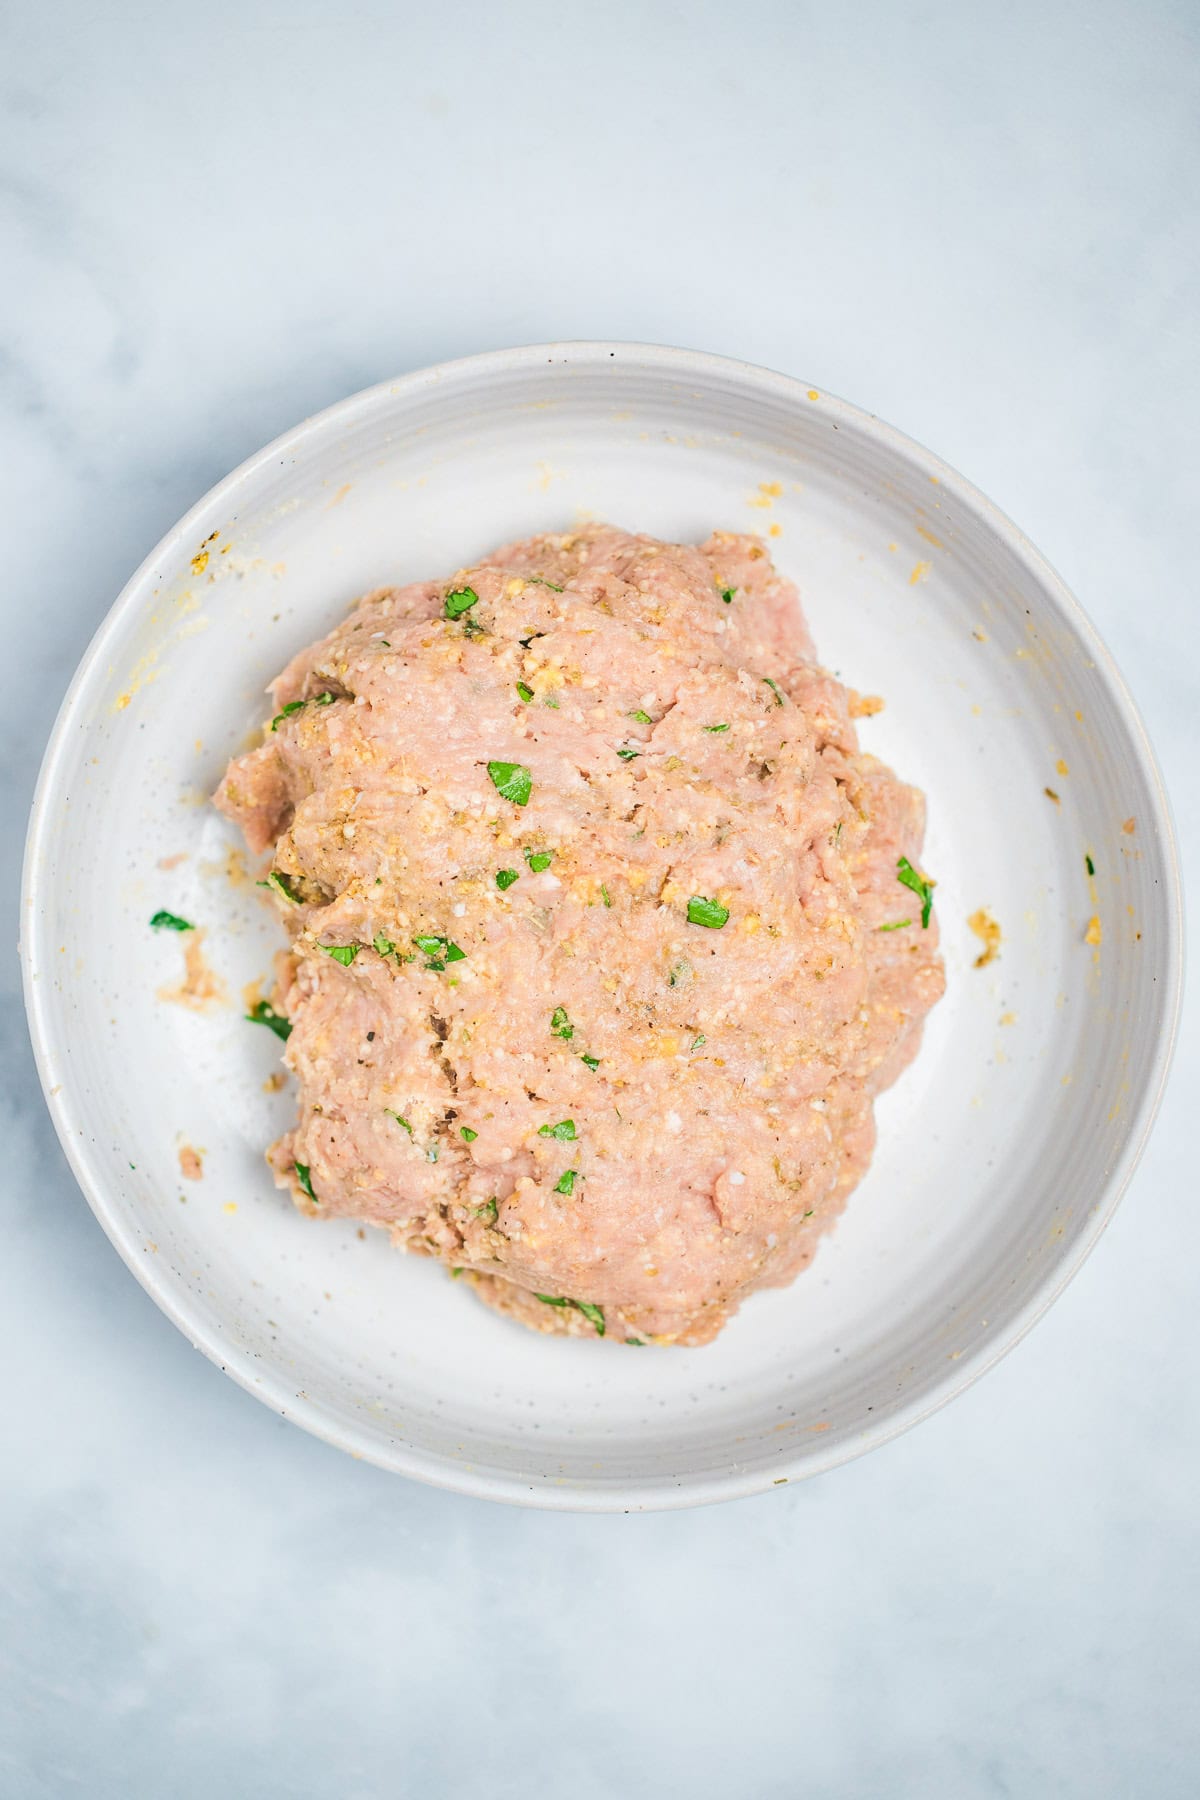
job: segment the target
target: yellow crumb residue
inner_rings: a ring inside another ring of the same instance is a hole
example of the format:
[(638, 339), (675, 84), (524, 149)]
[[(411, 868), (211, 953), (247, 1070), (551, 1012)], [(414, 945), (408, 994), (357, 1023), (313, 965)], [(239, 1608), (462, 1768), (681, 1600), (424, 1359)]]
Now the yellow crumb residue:
[(944, 547), (941, 540), (933, 533), (921, 524), (916, 527), (919, 536), (933, 546), (940, 549)]
[(1136, 818), (1130, 817), (1123, 822), (1121, 829), (1124, 834), (1129, 835), (1133, 835), (1136, 829)]
[(815, 389), (809, 389), (807, 392), (807, 396), (810, 401), (817, 401), (820, 397), (819, 391)]
[(285, 1084), (286, 1077), (282, 1071), (275, 1071), (263, 1081), (262, 1088), (264, 1092), (271, 1093), (280, 1091)]
[(1065, 776), (1069, 775), (1069, 767), (1065, 760), (1060, 757), (1055, 763), (1056, 772), (1061, 776)]
[(1084, 934), (1084, 942), (1091, 946), (1099, 947), (1102, 941), (1102, 930), (1101, 921), (1098, 915), (1093, 915), (1089, 921)]
[(981, 952), (974, 960), (974, 967), (983, 968), (998, 958), (1002, 939), (1001, 927), (987, 908), (981, 907), (969, 916), (967, 922), (970, 929), (981, 941), (983, 948)]
[(183, 980), (176, 985), (158, 990), (159, 999), (204, 1013), (227, 1000), (227, 991), (222, 980), (208, 964), (203, 954), (204, 928), (196, 928), (184, 934), (184, 949), (185, 971)]
[(849, 701), (848, 710), (852, 718), (875, 716), (884, 710), (886, 702), (880, 695), (859, 695), (853, 688), (849, 692)]
[(929, 561), (919, 560), (914, 565), (909, 577), (909, 585), (915, 585), (927, 578), (932, 566)]

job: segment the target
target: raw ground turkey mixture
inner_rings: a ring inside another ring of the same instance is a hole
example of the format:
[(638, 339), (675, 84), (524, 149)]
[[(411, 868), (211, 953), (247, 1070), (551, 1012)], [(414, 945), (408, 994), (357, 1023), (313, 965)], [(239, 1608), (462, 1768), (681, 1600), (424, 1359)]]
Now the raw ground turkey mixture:
[(510, 544), (447, 580), (376, 591), (278, 677), (262, 746), (232, 762), (215, 799), (256, 852), (273, 851), (269, 885), (292, 939), (275, 998), (299, 1090), (299, 1121), (268, 1153), (277, 1179), (304, 1212), (384, 1226), (402, 1248), (442, 1259), (486, 1301), (536, 1329), (643, 1343), (699, 1345), (711, 1339), (753, 1289), (789, 1283), (809, 1261), (867, 1167), (873, 1146), (872, 1102), (917, 1052), (923, 1018), (944, 987), (921, 861), (923, 797), (857, 746), (846, 688), (818, 666), (796, 594), (755, 538), (718, 532), (697, 549), (599, 526)]

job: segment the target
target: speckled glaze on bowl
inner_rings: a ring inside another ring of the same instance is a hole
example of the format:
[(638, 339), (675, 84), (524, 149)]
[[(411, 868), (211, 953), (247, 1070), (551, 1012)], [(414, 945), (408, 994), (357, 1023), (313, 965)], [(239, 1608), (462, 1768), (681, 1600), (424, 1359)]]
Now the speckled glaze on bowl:
[[(790, 378), (699, 353), (619, 344), (572, 344), (505, 351), (433, 368), (354, 396), (282, 437), (222, 482), (166, 537), (126, 587), (82, 662), (55, 727), (34, 804), (27, 855), (22, 946), (32, 1032), (51, 1112), (85, 1194), (127, 1264), (188, 1338), (273, 1409), (348, 1450), (402, 1473), (477, 1495), (556, 1508), (644, 1509), (730, 1498), (831, 1467), (890, 1438), (959, 1392), (1017, 1341), (1077, 1270), (1111, 1215), (1145, 1141), (1166, 1076), (1181, 988), (1181, 904), (1168, 809), (1147, 739), (1118, 673), (1077, 604), (1021, 534), (949, 467), (865, 413)], [(949, 987), (916, 1065), (881, 1102), (874, 1167), (811, 1271), (789, 1290), (755, 1297), (712, 1347), (635, 1354), (605, 1343), (537, 1338), (484, 1309), (434, 1265), (395, 1254), (381, 1235), (301, 1219), (271, 1184), (261, 1152), (289, 1117), (290, 1094), (266, 1089), (278, 1042), (242, 1019), (243, 984), (268, 975), (279, 928), (229, 857), (237, 838), (205, 803), (228, 757), (264, 717), (263, 684), (361, 590), (448, 571), (500, 541), (587, 517), (691, 541), (715, 527), (769, 531), (778, 564), (799, 583), (823, 660), (888, 708), (861, 725), (863, 743), (924, 787)], [(185, 938), (147, 928), (159, 906), (195, 919), (226, 999), (198, 1012), (159, 997), (181, 978)], [(986, 907), (1003, 929), (1000, 957), (983, 967), (967, 918)], [(183, 1148), (201, 1153), (202, 1180), (181, 1175)]]

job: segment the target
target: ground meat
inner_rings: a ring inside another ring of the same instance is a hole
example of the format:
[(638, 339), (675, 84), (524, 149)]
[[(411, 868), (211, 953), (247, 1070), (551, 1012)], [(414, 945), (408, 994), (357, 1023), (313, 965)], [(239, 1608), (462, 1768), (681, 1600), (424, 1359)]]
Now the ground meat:
[(592, 526), (509, 545), (451, 579), (369, 594), (326, 639), (298, 655), (273, 685), (275, 712), (261, 747), (232, 762), (215, 800), (258, 852), (273, 846), (272, 888), (294, 942), (279, 1000), (293, 1024), (285, 1055), (299, 1082), (299, 1122), (268, 1153), (278, 1181), (310, 1215), (351, 1217), (387, 1228), (402, 1247), (444, 1260), (489, 1303), (541, 1330), (695, 1346), (712, 1338), (750, 1290), (793, 1280), (868, 1165), (873, 1143), (872, 1099), (916, 1053), (923, 1016), (944, 988), (934, 925), (898, 867), (919, 869), (923, 798), (857, 746), (846, 689), (817, 665), (796, 594), (756, 539), (718, 532), (698, 549)]

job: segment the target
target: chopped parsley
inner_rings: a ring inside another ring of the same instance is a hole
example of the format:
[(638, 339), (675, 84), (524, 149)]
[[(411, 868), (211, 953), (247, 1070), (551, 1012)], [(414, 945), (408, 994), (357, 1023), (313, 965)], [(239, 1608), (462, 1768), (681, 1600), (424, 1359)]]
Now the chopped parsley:
[[(1095, 864), (1090, 854), (1085, 854), (1085, 864), (1088, 876), (1093, 878), (1095, 874)], [(162, 916), (156, 914), (156, 918)]]
[(457, 620), (470, 610), (478, 601), (478, 594), (470, 586), (455, 590), (447, 594), (444, 607), (446, 619)]
[(535, 1298), (547, 1305), (561, 1308), (572, 1307), (577, 1310), (593, 1324), (599, 1337), (605, 1336), (605, 1320), (602, 1308), (592, 1303), (584, 1302), (567, 1297), (557, 1297), (535, 1292)]
[(561, 1038), (565, 1041), (571, 1040), (574, 1033), (574, 1027), (566, 1011), (562, 1006), (557, 1006), (552, 1013), (550, 1027), (552, 1035)]
[(638, 1347), (645, 1347), (645, 1341), (635, 1336), (628, 1336), (622, 1341), (626, 1344)]
[(722, 928), (730, 918), (729, 909), (714, 900), (699, 896), (694, 896), (688, 901), (687, 912), (687, 922), (713, 929)]
[(921, 922), (923, 930), (928, 927), (933, 901), (933, 884), (921, 876), (906, 857), (900, 856), (897, 865), (898, 880), (918, 896), (922, 904)]
[(628, 761), (637, 758), (641, 753), (635, 749), (627, 746), (619, 748), (616, 753), (621, 760)]
[(605, 885), (601, 885), (600, 891), (603, 903), (606, 908), (611, 908), (612, 900)]
[(497, 871), (495, 877), (496, 885), (501, 892), (505, 891), (519, 879), (519, 871), (506, 868)]
[(425, 966), (428, 971), (442, 972), (448, 964), (463, 960), (466, 954), (456, 943), (441, 936), (425, 934), (414, 937), (413, 943), (428, 959)]
[(438, 1163), (440, 1153), (438, 1144), (435, 1140), (427, 1148), (425, 1153), (427, 1162), (434, 1164)]
[(285, 1043), (293, 1028), (289, 1019), (271, 1006), (266, 1000), (258, 1000), (244, 1016), (250, 1022), (258, 1023), (273, 1031)]
[(534, 691), (528, 684), (523, 681), (516, 682), (516, 690), (521, 700), (526, 703), (532, 702), (534, 698)]
[(194, 930), (195, 926), (189, 921), (165, 909), (160, 909), (151, 918), (149, 922), (151, 927), (155, 929), (168, 929), (178, 932), (183, 932)]
[(301, 894), (295, 890), (292, 878), (279, 870), (272, 870), (268, 875), (266, 885), (272, 888), (291, 904), (304, 904)]
[(585, 1053), (581, 1053), (580, 1058), (590, 1070), (594, 1072), (599, 1066), (601, 1060)]
[(478, 1136), (478, 1132), (466, 1126), (460, 1128), (460, 1135), (465, 1142), (470, 1143), (476, 1140)]
[(569, 1197), (573, 1194), (575, 1182), (577, 1178), (577, 1171), (569, 1170), (564, 1172), (555, 1185), (553, 1191)]
[(281, 721), (293, 715), (305, 707), (311, 698), (313, 704), (323, 706), (331, 705), (336, 696), (330, 692), (325, 692), (307, 699), (299, 699), (285, 704), (280, 711), (272, 720), (270, 728), (274, 732)]
[(879, 925), (876, 930), (882, 932), (889, 932), (909, 927), (912, 924), (910, 919), (905, 918)]
[(576, 1137), (576, 1128), (573, 1120), (567, 1119), (552, 1125), (546, 1124), (539, 1127), (538, 1135), (562, 1141), (574, 1141)]
[(731, 604), (737, 591), (736, 587), (725, 587), (720, 590), (722, 599), (726, 605)]
[(681, 984), (693, 973), (691, 965), (685, 958), (673, 965), (668, 975), (668, 986), (673, 988)]
[(385, 957), (395, 953), (395, 944), (381, 933), (375, 933), (373, 940), (373, 947), (379, 955)]
[(484, 1220), (489, 1225), (495, 1224), (498, 1214), (498, 1201), (496, 1197), (492, 1197), (482, 1206), (474, 1209), (473, 1217)]
[(725, 722), (712, 725), (703, 726), (704, 731), (711, 734), (724, 733), (730, 729), (729, 723)]
[(384, 1110), (387, 1115), (391, 1117), (405, 1130), (411, 1138), (413, 1135), (413, 1128), (410, 1122), (404, 1117), (394, 1110), (385, 1108)]
[(703, 1034), (698, 1034), (693, 1040), (689, 1048), (690, 1052), (694, 1052), (706, 1044), (706, 1036)]
[(528, 866), (531, 872), (536, 873), (542, 872), (549, 867), (554, 855), (554, 851), (543, 851), (535, 852), (526, 848), (523, 853)]
[(309, 1199), (318, 1204), (317, 1197), (313, 1189), (310, 1174), (310, 1166), (296, 1161), (293, 1166), (299, 1186)]
[(548, 580), (549, 579), (538, 577), (526, 577), (526, 585), (542, 585), (558, 593), (562, 593), (564, 591), (563, 587)]
[(652, 724), (651, 716), (644, 710), (639, 708), (627, 715), (637, 722), (645, 724)]
[(784, 704), (784, 698), (781, 690), (776, 682), (771, 677), (763, 677), (764, 683), (770, 687), (773, 693), (776, 705), (782, 707)]
[(337, 962), (343, 966), (349, 967), (354, 961), (359, 951), (359, 945), (323, 945), (319, 946)]
[(489, 761), (487, 765), (488, 774), (500, 795), (519, 806), (527, 805), (532, 789), (532, 778), (530, 770), (522, 764), (499, 761)]

